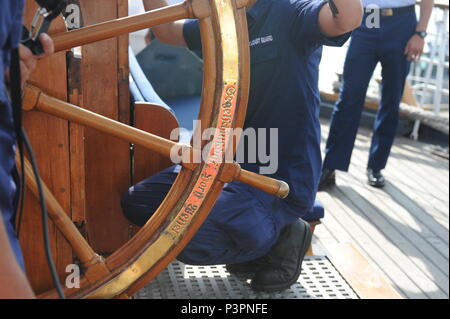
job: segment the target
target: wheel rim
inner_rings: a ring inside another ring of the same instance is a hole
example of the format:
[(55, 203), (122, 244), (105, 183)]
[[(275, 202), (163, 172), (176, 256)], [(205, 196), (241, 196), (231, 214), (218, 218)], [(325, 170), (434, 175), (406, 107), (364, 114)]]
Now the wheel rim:
[[(123, 296), (127, 297), (141, 288), (155, 277), (178, 255), (200, 227), (220, 194), (223, 184), (218, 178), (224, 164), (224, 158), (229, 142), (221, 137), (220, 129), (242, 127), (245, 116), (248, 97), (249, 77), (249, 64), (248, 39), (245, 8), (238, 8), (234, 0), (208, 0), (185, 3), (200, 21), (205, 69), (204, 73), (202, 98), (199, 119), (209, 127), (217, 128), (218, 133), (208, 143), (220, 146), (211, 151), (208, 158), (192, 170), (182, 169), (165, 199), (147, 223), (133, 238), (104, 261), (107, 271), (87, 277), (82, 275), (79, 289), (66, 289), (67, 296), (71, 298), (109, 298)], [(41, 295), (45, 297), (55, 297), (55, 290)]]

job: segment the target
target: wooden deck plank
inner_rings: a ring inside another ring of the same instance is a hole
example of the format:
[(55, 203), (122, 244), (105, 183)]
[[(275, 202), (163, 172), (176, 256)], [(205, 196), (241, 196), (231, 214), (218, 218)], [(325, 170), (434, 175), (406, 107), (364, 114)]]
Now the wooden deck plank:
[[(349, 207), (342, 203), (341, 198), (333, 191), (328, 193), (324, 192), (319, 192), (319, 199), (329, 206), (325, 205), (327, 212), (326, 216), (323, 221), (323, 224), (329, 226), (333, 233), (337, 230), (342, 229), (336, 234), (340, 243), (350, 242), (355, 243), (374, 265), (374, 266), (385, 274), (390, 282), (404, 297), (413, 298), (427, 298), (427, 295), (417, 286), (415, 282), (399, 269), (392, 258), (380, 247), (373, 240), (370, 234), (357, 224), (353, 219), (352, 215), (354, 215), (352, 207)], [(386, 272), (385, 268), (391, 269), (391, 272)], [(379, 263), (385, 266), (379, 268)]]
[[(397, 183), (401, 183), (413, 190), (410, 194), (415, 197), (415, 200), (432, 205), (438, 212), (448, 217), (448, 206), (445, 200), (448, 196), (448, 186), (446, 194), (441, 192), (441, 187), (445, 189), (448, 184), (448, 172), (447, 175), (447, 183), (440, 181), (427, 181), (428, 178), (436, 176), (441, 176), (443, 172), (427, 172), (424, 178), (423, 171), (427, 170), (427, 168), (422, 166), (420, 170), (415, 167), (421, 165), (418, 161), (413, 163), (402, 158), (398, 158), (397, 154), (398, 150), (395, 144), (394, 146), (385, 172), (386, 177), (388, 181), (391, 174), (395, 176), (394, 178)], [(358, 156), (358, 153), (362, 153), (362, 158), (359, 160), (353, 160), (350, 169), (351, 170), (356, 167), (359, 167), (365, 171), (370, 142), (370, 139), (361, 139), (361, 136), (367, 134), (367, 130), (360, 130), (355, 148), (354, 155)], [(361, 145), (362, 141), (366, 142), (366, 145)], [(436, 183), (442, 186), (440, 187), (436, 187)], [(397, 140), (402, 140), (405, 138), (397, 138)]]
[[(429, 154), (427, 150), (431, 145), (426, 143), (422, 143), (408, 138), (403, 138), (397, 141), (395, 147), (399, 147), (410, 151), (420, 155), (427, 154), (426, 157), (429, 158), (429, 157), (434, 159), (435, 161), (433, 164), (439, 167), (445, 168), (447, 171), (449, 168), (449, 164), (448, 160), (446, 160), (438, 156), (433, 154)], [(448, 175), (448, 170), (447, 173)]]
[[(325, 206), (326, 215), (323, 221), (327, 237), (322, 240), (320, 226), (316, 229), (317, 242), (331, 245), (335, 237), (340, 243), (351, 238), (377, 267), (388, 277), (391, 282), (406, 298), (448, 298), (448, 202), (448, 161), (433, 155), (429, 155), (424, 144), (400, 137), (396, 140), (385, 174), (389, 182), (383, 190), (374, 189), (367, 185), (365, 173), (371, 132), (366, 129), (360, 129), (353, 154), (351, 167), (349, 173), (338, 172), (337, 181), (338, 187), (327, 193), (320, 192), (318, 197)], [(323, 144), (328, 134), (328, 120), (323, 122)]]
[(421, 163), (425, 164), (431, 167), (438, 169), (443, 169), (444, 173), (449, 167), (448, 162), (444, 159), (440, 157), (429, 152), (429, 148), (433, 145), (419, 141), (415, 141), (409, 138), (405, 137), (398, 137), (395, 143), (396, 153), (405, 155), (414, 159), (415, 158), (419, 159)]
[[(432, 229), (427, 227), (419, 221), (409, 214), (407, 210), (380, 190), (368, 190), (369, 186), (361, 185), (354, 186), (356, 192), (361, 196), (368, 201), (373, 202), (378, 204), (377, 208), (383, 216), (385, 220), (381, 219), (377, 221), (379, 226), (385, 223), (391, 225), (396, 229), (391, 229), (394, 234), (396, 230), (405, 237), (410, 242), (417, 247), (439, 267), (443, 271), (448, 270), (448, 246), (443, 239), (438, 238), (435, 233), (436, 228)], [(383, 229), (389, 234), (390, 230)], [(343, 176), (343, 180), (349, 177)], [(403, 238), (397, 238), (401, 241)], [(431, 242), (429, 239), (433, 239)]]
[[(392, 155), (392, 160), (388, 163), (387, 172), (390, 172), (389, 167), (392, 161), (393, 166), (402, 172), (404, 180), (412, 182), (412, 186), (416, 184), (423, 189), (424, 193), (430, 195), (436, 202), (441, 204), (444, 208), (447, 207), (449, 190), (448, 183), (448, 168), (438, 167), (438, 164), (442, 161), (435, 158), (430, 154), (424, 150), (424, 151), (428, 158), (424, 158), (423, 155), (419, 156), (411, 152), (408, 153), (401, 147), (394, 145)], [(400, 144), (406, 139), (404, 138), (398, 138)], [(419, 148), (421, 143), (418, 142)]]
[(359, 250), (355, 246), (350, 243), (344, 243), (328, 247), (332, 249), (328, 254), (329, 258), (339, 271), (359, 297), (363, 299), (398, 299), (402, 296), (388, 283), (383, 275), (371, 265)]
[[(404, 137), (397, 137), (388, 163), (388, 167), (391, 165), (392, 159), (395, 164), (400, 162), (422, 176), (423, 172), (430, 172), (431, 167), (432, 169), (431, 174), (424, 175), (425, 178), (433, 177), (433, 182), (435, 178), (443, 182), (448, 181), (448, 163), (443, 159), (428, 152), (426, 149), (427, 144), (410, 140)], [(367, 161), (368, 152), (370, 145), (371, 137), (371, 133), (368, 129), (360, 128), (358, 132), (357, 141), (355, 146), (355, 150), (362, 150), (366, 157), (364, 161)], [(326, 132), (328, 129), (327, 125), (322, 125), (325, 138), (329, 134)], [(448, 184), (441, 184), (448, 189)], [(415, 149), (414, 145), (408, 144), (411, 142), (415, 143)], [(435, 171), (437, 170), (439, 174)]]
[[(422, 183), (421, 186), (426, 189), (427, 193), (433, 195), (436, 199), (442, 203), (445, 203), (446, 195), (448, 195), (448, 185), (445, 183), (448, 182), (448, 172), (446, 173), (444, 168), (434, 167), (430, 167), (430, 165), (416, 157), (413, 158), (409, 155), (400, 153), (401, 149), (394, 147), (394, 156), (398, 156), (397, 160), (394, 158), (394, 164), (401, 169), (404, 173), (409, 169), (409, 174), (404, 178), (417, 178)], [(436, 186), (440, 184), (440, 188)]]
[[(443, 253), (448, 259), (448, 193), (445, 197), (446, 199), (446, 207), (445, 218), (440, 221), (430, 218), (430, 214), (434, 211), (431, 209), (425, 209), (416, 203), (420, 198), (413, 200), (409, 198), (416, 190), (407, 188), (403, 191), (398, 188), (398, 181), (403, 179), (406, 172), (407, 175), (409, 171), (401, 170), (394, 170), (396, 179), (389, 180), (385, 188), (380, 190), (365, 186), (376, 194), (377, 194), (382, 204), (385, 200), (395, 206), (392, 208), (402, 208), (399, 210), (393, 209), (397, 214), (401, 214), (404, 218), (408, 219), (412, 222), (410, 225), (416, 224), (419, 225), (422, 231), (422, 237), (432, 239), (434, 243), (439, 237), (446, 247)], [(366, 185), (366, 180), (364, 176), (365, 171), (362, 170), (359, 172), (365, 179), (357, 181)], [(361, 160), (360, 154), (356, 153), (355, 156), (355, 160)], [(354, 170), (349, 173), (356, 177)], [(419, 197), (424, 193), (419, 193), (415, 195)], [(396, 150), (394, 146), (394, 151)]]
[(448, 241), (448, 218), (446, 221), (444, 218), (441, 220), (433, 218), (429, 218), (430, 212), (426, 210), (412, 200), (402, 192), (394, 185), (388, 183), (386, 187), (387, 190), (392, 199), (398, 202), (402, 206), (421, 223), (432, 230), (433, 234), (434, 235), (444, 241)]
[[(443, 203), (442, 200), (448, 197), (448, 190), (447, 195), (437, 198), (429, 191), (437, 187), (434, 185), (429, 185), (425, 186), (423, 181), (414, 174), (414, 178), (408, 176), (409, 170), (407, 172), (407, 176), (402, 173), (405, 169), (404, 165), (395, 160), (391, 160), (388, 164), (385, 174), (387, 179), (393, 181), (395, 180), (395, 185), (402, 191), (410, 197), (413, 201), (426, 208), (426, 211), (432, 214), (434, 213), (439, 216), (438, 221), (448, 230), (448, 201)], [(350, 172), (356, 168), (359, 168), (365, 172), (366, 166), (366, 159), (368, 155), (368, 150), (369, 146), (362, 148), (360, 143), (370, 143), (370, 139), (366, 136), (367, 132), (364, 130), (360, 130), (355, 147), (352, 159), (360, 153), (363, 153), (362, 157), (357, 160), (352, 160), (350, 168)], [(328, 127), (324, 124), (323, 127), (324, 135), (327, 136)], [(394, 145), (391, 156), (395, 154), (396, 150), (396, 146)], [(362, 179), (367, 180), (363, 173)], [(448, 186), (448, 178), (446, 183)]]
[[(418, 205), (414, 205), (412, 200), (409, 199), (408, 194), (412, 191), (406, 192), (402, 192), (397, 189), (395, 181), (389, 182), (383, 190), (374, 189), (365, 184), (365, 180), (363, 181), (359, 181), (360, 185), (364, 186), (363, 190), (367, 190), (372, 194), (376, 194), (375, 202), (379, 202), (383, 206), (386, 213), (392, 215), (389, 217), (393, 218), (398, 217), (400, 223), (405, 223), (419, 232), (421, 237), (433, 244), (437, 244), (435, 248), (438, 249), (448, 260), (448, 223), (442, 222), (440, 223), (433, 218), (430, 218), (428, 211)], [(355, 177), (354, 173), (350, 172), (349, 174)], [(345, 174), (342, 175), (345, 179)]]
[[(446, 298), (447, 296), (438, 286), (435, 282), (425, 275), (421, 269), (416, 264), (412, 262), (408, 255), (405, 254), (400, 247), (399, 243), (388, 239), (378, 226), (370, 217), (378, 212), (368, 205), (360, 206), (362, 204), (353, 202), (358, 201), (359, 197), (353, 197), (349, 198), (347, 192), (342, 191), (339, 187), (334, 192), (338, 194), (343, 204), (349, 206), (353, 215), (354, 221), (363, 231), (386, 254), (388, 255), (393, 262), (392, 266), (397, 268), (413, 281), (429, 298)], [(392, 272), (393, 268), (387, 267), (384, 262), (377, 264), (382, 270)], [(395, 275), (393, 278), (396, 279)]]
[(347, 230), (339, 223), (335, 217), (341, 209), (335, 202), (334, 198), (325, 193), (321, 196), (319, 195), (320, 200), (326, 208), (327, 212), (333, 212), (333, 214), (326, 214), (326, 218), (324, 221), (323, 226), (328, 229), (328, 231), (332, 236), (334, 238), (339, 242), (346, 242), (351, 240), (351, 237)]
[[(393, 244), (405, 254), (410, 263), (401, 264), (409, 271), (420, 272), (432, 281), (448, 296), (448, 275), (444, 274), (448, 266), (448, 261), (429, 244), (425, 242), (423, 238), (408, 225), (403, 224), (396, 216), (388, 216), (389, 207), (385, 207), (384, 202), (376, 199), (374, 195), (360, 187), (353, 185), (354, 191), (343, 188), (340, 189), (358, 208), (365, 218), (377, 227), (379, 234), (385, 238), (385, 240)], [(373, 203), (377, 203), (378, 207), (372, 206)], [(412, 267), (413, 263), (416, 267)]]
[[(448, 218), (440, 218), (440, 216), (435, 216), (432, 212), (437, 210), (432, 207), (422, 205), (417, 203), (417, 199), (411, 198), (410, 194), (414, 191), (399, 185), (394, 185), (389, 182), (385, 188), (386, 191), (395, 190), (391, 193), (389, 193), (393, 200), (400, 202), (405, 208), (417, 221), (422, 223), (432, 230), (433, 236), (426, 237), (435, 242), (435, 237), (448, 243)], [(362, 172), (357, 182), (366, 183), (366, 178)], [(338, 185), (342, 184), (339, 177), (343, 174), (338, 173)]]
[[(357, 185), (362, 185), (365, 187), (361, 190), (369, 189), (369, 194), (376, 194), (377, 196), (375, 202), (379, 201), (380, 204), (389, 203), (392, 209), (385, 211), (395, 213), (391, 216), (401, 215), (403, 221), (409, 221), (409, 225), (416, 228), (417, 231), (421, 231), (421, 237), (427, 238), (440, 239), (445, 244), (446, 248), (442, 252), (448, 259), (448, 223), (444, 224), (441, 224), (433, 219), (429, 219), (429, 211), (424, 210), (420, 206), (411, 205), (408, 199), (413, 190), (409, 190), (406, 192), (402, 192), (396, 189), (397, 180), (388, 181), (386, 187), (381, 190), (370, 187), (366, 184), (365, 179), (359, 180), (355, 174), (354, 170), (348, 173), (353, 176)], [(359, 174), (364, 175), (365, 171), (360, 171)], [(355, 154), (355, 159), (358, 159), (359, 154)], [(345, 178), (347, 174), (341, 175)], [(401, 178), (400, 174), (397, 178)]]
[[(448, 207), (445, 207), (442, 203), (438, 202), (430, 195), (426, 193), (420, 188), (416, 186), (411, 186), (401, 180), (405, 177), (394, 167), (386, 169), (385, 175), (388, 180), (388, 187), (397, 189), (397, 193), (399, 192), (404, 195), (402, 199), (407, 199), (420, 209), (426, 212), (426, 216), (430, 216), (434, 218), (436, 222), (440, 224), (444, 229), (448, 230)], [(415, 184), (418, 185), (419, 183)]]
[[(410, 181), (416, 183), (421, 182), (419, 186), (423, 189), (425, 193), (433, 196), (437, 201), (441, 203), (445, 203), (445, 195), (448, 194), (448, 188), (445, 184), (445, 178), (441, 179), (440, 177), (444, 175), (442, 171), (439, 171), (440, 169), (435, 168), (432, 170), (424, 164), (416, 162), (413, 162), (405, 157), (400, 157), (394, 161), (394, 166), (392, 167), (397, 167), (402, 173), (406, 175), (404, 178), (415, 178)], [(441, 187), (437, 187), (436, 185), (441, 185)], [(393, 149), (397, 152), (396, 148)]]

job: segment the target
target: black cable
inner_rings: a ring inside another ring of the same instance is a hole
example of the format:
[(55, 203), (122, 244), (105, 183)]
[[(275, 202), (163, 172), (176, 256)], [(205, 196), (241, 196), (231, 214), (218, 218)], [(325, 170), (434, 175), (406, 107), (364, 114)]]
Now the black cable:
[(38, 189), (40, 206), (41, 206), (42, 216), (43, 233), (44, 239), (44, 246), (48, 264), (50, 269), (50, 272), (60, 299), (65, 299), (65, 296), (61, 286), (53, 260), (51, 250), (48, 227), (48, 213), (46, 205), (45, 198), (42, 185), (38, 168), (36, 164), (36, 160), (31, 146), (27, 135), (24, 129), (22, 127), (22, 134), (24, 145), (29, 155), (33, 171)]
[[(11, 97), (13, 108), (14, 127), (16, 135), (17, 143), (20, 155), (22, 175), (21, 180), (22, 178), (23, 183), (20, 187), (21, 190), (25, 188), (24, 181), (25, 183), (23, 145), (26, 148), (29, 155), (38, 188), (40, 205), (42, 212), (42, 217), (44, 244), (44, 247), (51, 275), (55, 285), (55, 287), (61, 299), (65, 299), (52, 257), (48, 229), (48, 215), (41, 181), (34, 154), (28, 139), (27, 135), (22, 126), (22, 93), (19, 49), (14, 49), (11, 55), (10, 75)], [(24, 197), (24, 193), (22, 193), (21, 204), (21, 209), (23, 209)], [(20, 220), (23, 216), (19, 216)]]
[(24, 158), (23, 149), (19, 148), (20, 164), (21, 165), (20, 182), (19, 196), (20, 196), (19, 208), (17, 212), (16, 223), (16, 234), (17, 238), (19, 238), (21, 229), (24, 212), (25, 199), (26, 195), (26, 177), (24, 169)]
[(20, 62), (19, 49), (16, 49), (11, 52), (10, 79), (11, 99), (13, 107), (14, 129), (15, 131), (18, 151), (20, 155), (21, 169), (21, 177), (19, 193), (20, 199), (20, 210), (18, 210), (18, 215), (16, 221), (16, 235), (19, 237), (22, 219), (25, 193), (25, 181), (24, 166), (23, 141), (21, 132), (22, 122), (22, 115), (21, 111), (22, 99), (21, 76), (20, 71)]

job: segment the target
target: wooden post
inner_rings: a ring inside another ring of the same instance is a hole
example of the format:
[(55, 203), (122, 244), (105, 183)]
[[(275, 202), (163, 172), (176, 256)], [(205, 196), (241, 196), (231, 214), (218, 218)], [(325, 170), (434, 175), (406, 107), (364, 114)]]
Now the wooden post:
[[(128, 240), (128, 223), (121, 213), (120, 198), (130, 183), (130, 160), (129, 143), (120, 140), (89, 128), (84, 129), (84, 144), (85, 160), (84, 165), (86, 177), (85, 183), (86, 201), (86, 229), (91, 245), (95, 251), (101, 254), (109, 254), (113, 252)], [(129, 107), (127, 74), (128, 66), (128, 42), (126, 37), (110, 39), (82, 46), (81, 73), (83, 98), (83, 105), (90, 110), (115, 120), (129, 121)], [(127, 0), (79, 0), (85, 26), (119, 18), (128, 14)]]
[[(96, 131), (41, 112), (25, 112), (24, 123), (37, 157), (42, 178), (63, 209), (88, 238), (90, 246), (98, 253), (108, 255), (124, 244), (129, 238), (128, 223), (122, 215), (120, 204), (120, 196), (130, 185), (130, 160), (129, 143)], [(90, 110), (129, 124), (128, 54), (128, 35), (118, 38), (114, 38), (82, 47), (76, 50), (82, 55), (74, 57), (73, 52), (60, 52), (40, 61), (29, 82), (37, 86), (52, 96), (83, 106), (91, 106)], [(36, 294), (53, 289), (53, 285), (48, 268), (43, 247), (42, 230), (40, 208), (34, 195), (28, 190), (20, 238), (26, 262), (28, 276)], [(89, 25), (108, 20), (112, 20), (128, 15), (128, 0), (72, 1), (71, 3), (80, 7), (82, 15), (82, 26)], [(50, 238), (55, 264), (64, 284), (66, 266), (75, 262), (71, 248), (62, 234), (56, 230), (54, 224), (50, 222)], [(34, 0), (27, 0), (25, 24), (29, 27), (37, 7)], [(58, 18), (52, 25), (49, 34), (67, 32), (62, 18)]]

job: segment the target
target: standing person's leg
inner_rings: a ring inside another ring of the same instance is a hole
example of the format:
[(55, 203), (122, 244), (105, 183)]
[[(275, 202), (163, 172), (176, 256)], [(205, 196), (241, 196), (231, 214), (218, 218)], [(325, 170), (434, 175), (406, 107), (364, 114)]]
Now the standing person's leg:
[(382, 67), (382, 96), (380, 105), (374, 125), (373, 134), (368, 163), (369, 182), (372, 186), (381, 187), (384, 185), (384, 179), (380, 171), (386, 167), (388, 159), (396, 134), (399, 121), (399, 107), (403, 94), (405, 81), (410, 69), (410, 63), (406, 58), (404, 51), (408, 41), (414, 33), (416, 22), (415, 14), (411, 13), (397, 17), (391, 17), (382, 21), (384, 25), (382, 31), (381, 55), (380, 59)]
[(363, 25), (352, 35), (352, 39), (347, 54), (344, 66), (343, 83), (339, 99), (334, 108), (330, 124), (330, 129), (326, 147), (320, 189), (327, 185), (326, 172), (334, 173), (334, 170), (348, 171), (352, 152), (365, 100), (367, 89), (375, 67), (378, 61), (377, 50), (377, 30), (368, 29)]

